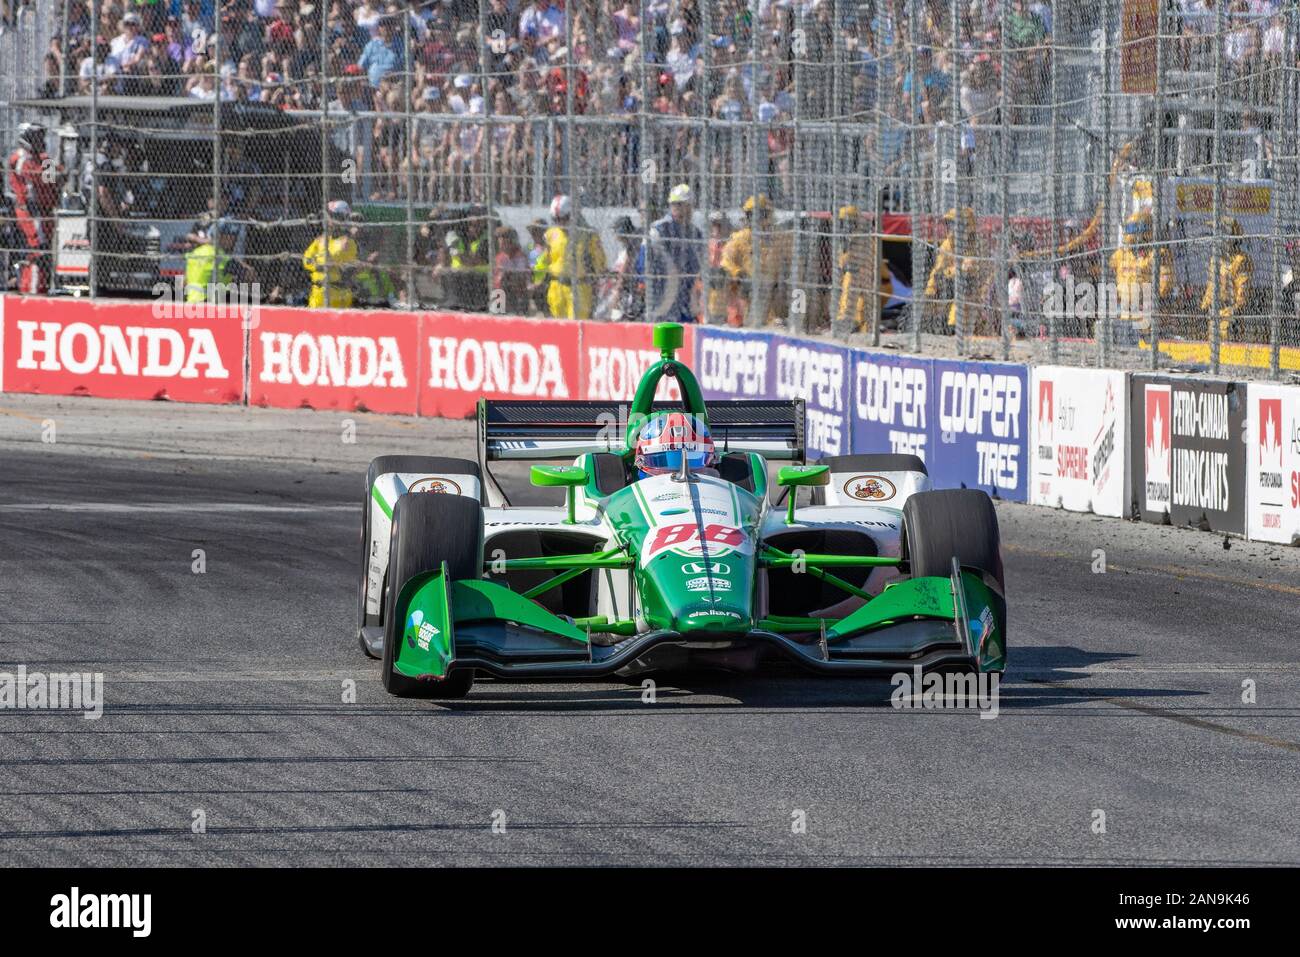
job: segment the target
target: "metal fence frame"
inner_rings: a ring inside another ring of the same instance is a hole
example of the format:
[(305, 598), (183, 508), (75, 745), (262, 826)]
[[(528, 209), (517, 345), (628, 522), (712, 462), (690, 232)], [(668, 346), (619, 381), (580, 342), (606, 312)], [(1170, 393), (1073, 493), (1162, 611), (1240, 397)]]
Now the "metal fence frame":
[[(464, 94), (460, 113), (425, 104), (432, 74), (423, 67), (419, 21), (399, 14), (403, 65), (386, 85), (386, 109), (358, 109), (346, 98), (356, 76), (329, 69), (342, 63), (318, 22), (320, 74), (297, 79), (314, 104), (287, 114), (298, 127), (318, 132), (320, 157), (346, 156), (347, 164), (322, 165), (299, 205), (226, 213), (242, 177), (276, 182), (299, 174), (235, 167), (259, 134), (230, 127), (219, 91), (247, 83), (212, 72), (211, 158), (186, 176), (211, 177), (212, 217), (233, 218), (243, 230), (306, 236), (328, 222), (331, 198), (378, 210), (386, 224), (379, 267), (392, 274), (395, 303), (455, 308), (427, 292), (437, 288), (438, 231), (502, 222), (522, 233), (559, 192), (571, 196), (578, 235), (597, 235), (611, 263), (625, 247), (611, 229), (626, 214), (649, 254), (643, 276), (648, 296), (671, 259), (650, 229), (675, 182), (692, 186), (701, 233), (698, 310), (722, 322), (710, 299), (720, 286), (740, 305), (729, 321), (929, 353), (1151, 369), (1186, 366), (1277, 378), (1299, 367), (1300, 323), (1288, 280), (1300, 235), (1299, 0), (1280, 0), (1278, 20), (1256, 18), (1235, 4), (1218, 4), (1211, 24), (1167, 0), (1058, 0), (1002, 4), (982, 23), (961, 0), (835, 0), (777, 8), (743, 0), (700, 2), (680, 31), (697, 30), (705, 41), (683, 60), (676, 23), (656, 22), (650, 0), (639, 0), (635, 49), (619, 63), (593, 53), (622, 38), (596, 0), (570, 0), (560, 37), (565, 51), (533, 96), (522, 71), (502, 72), (489, 0), (479, 0), (470, 28), (468, 83), (443, 78), (438, 99)], [(1157, 287), (1165, 250), (1187, 276), (1137, 324), (1111, 311), (1084, 322), (1043, 307), (1046, 286), (1090, 275), (1100, 291), (1126, 268), (1125, 223), (1146, 208), (1152, 233), (1135, 245)], [(58, 26), (67, 37), (67, 5), (38, 0), (0, 35), (0, 110), (11, 132), (21, 120), (67, 118), (30, 104), (43, 87), (42, 59)], [(708, 213), (723, 213), (731, 229), (743, 228), (748, 196), (770, 198), (774, 214), (750, 234), (747, 269), (717, 262), (720, 244), (708, 245)], [(96, 166), (87, 176), (93, 295), (107, 263), (142, 254), (108, 247), (124, 226), (96, 206), (99, 186), (119, 173)], [(1239, 242), (1261, 261), (1250, 287), (1254, 312), (1225, 325), (1207, 319), (1230, 301), (1214, 262), (1231, 261)], [(880, 266), (895, 215), (906, 221), (909, 247), (894, 254), (896, 269), (910, 271), (913, 293), (902, 310), (879, 311)], [(100, 83), (90, 83), (87, 124), (93, 156), (109, 133), (141, 135), (100, 106)], [(1229, 221), (1254, 183), (1268, 192), (1266, 226), (1234, 237)], [(246, 260), (291, 274), (302, 249), (265, 247), (240, 246)], [(508, 76), (521, 102), (550, 103), (547, 113), (500, 112), (496, 101)], [(1034, 6), (1051, 31), (1025, 43), (1024, 12)], [(635, 109), (604, 113), (610, 76)], [(1242, 42), (1278, 44), (1282, 52), (1242, 57)], [(55, 89), (69, 95), (80, 81), (66, 68)], [(1196, 225), (1183, 206), (1209, 194)], [(484, 238), (489, 269), (499, 252), (490, 227)], [(223, 62), (223, 30), (215, 30), (211, 61)], [(455, 212), (430, 220), (427, 206), (453, 203)], [(327, 243), (323, 285), (336, 281)], [(452, 157), (462, 142), (473, 157)], [(660, 99), (682, 113), (661, 113)]]

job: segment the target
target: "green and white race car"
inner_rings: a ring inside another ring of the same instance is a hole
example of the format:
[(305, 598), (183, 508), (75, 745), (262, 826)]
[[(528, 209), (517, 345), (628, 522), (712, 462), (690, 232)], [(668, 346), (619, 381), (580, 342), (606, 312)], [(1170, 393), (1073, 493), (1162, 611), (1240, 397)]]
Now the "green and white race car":
[[(596, 401), (479, 401), (477, 461), (427, 456), (383, 455), (369, 465), (364, 499), (358, 635), (363, 651), (382, 660), (383, 686), (397, 696), (448, 698), (468, 694), (478, 672), (498, 678), (606, 676), (700, 666), (748, 671), (773, 658), (785, 658), (821, 674), (886, 675), (914, 668), (1001, 672), (1006, 662), (1004, 586), (996, 515), (987, 494), (972, 489), (931, 490), (923, 462), (911, 455), (850, 454), (803, 465), (803, 401), (731, 400), (706, 403), (690, 368), (674, 356), (682, 341), (681, 326), (661, 323), (653, 332), (661, 358), (645, 372), (630, 407)], [(634, 441), (647, 417), (666, 411), (688, 412), (706, 422), (717, 447), (713, 468), (692, 469), (685, 455), (677, 471), (641, 477), (634, 464)], [(565, 463), (532, 465), (532, 484), (563, 489), (563, 506), (512, 506), (488, 466), (505, 459)], [(655, 399), (663, 378), (676, 380), (680, 401)]]

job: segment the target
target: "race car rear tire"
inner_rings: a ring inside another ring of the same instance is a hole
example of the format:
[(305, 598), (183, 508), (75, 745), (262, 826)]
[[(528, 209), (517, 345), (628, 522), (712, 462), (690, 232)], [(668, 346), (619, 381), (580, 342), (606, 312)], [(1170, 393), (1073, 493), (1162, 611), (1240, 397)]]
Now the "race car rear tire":
[[(814, 464), (830, 466), (832, 473), (852, 472), (857, 473), (868, 473), (912, 471), (928, 474), (926, 467), (922, 459), (915, 455), (895, 453), (865, 454), (833, 456), (824, 457)], [(825, 505), (825, 487), (813, 487), (811, 493), (811, 505)]]
[(950, 577), (952, 557), (956, 556), (963, 566), (979, 569), (995, 582), (1000, 593), (1005, 594), (998, 522), (992, 501), (984, 491), (972, 489), (944, 489), (914, 493), (908, 498), (903, 509), (904, 553), (911, 577)]
[(463, 698), (474, 683), (474, 672), (468, 669), (454, 670), (444, 681), (436, 682), (415, 680), (397, 673), (393, 666), (396, 648), (402, 637), (402, 623), (394, 614), (397, 599), (403, 585), (414, 576), (440, 568), (445, 562), (450, 581), (480, 579), (483, 565), (483, 511), (480, 503), (465, 496), (421, 493), (400, 496), (394, 509), (389, 556), (389, 586), (385, 595), (384, 636), (381, 675), (385, 689), (395, 696), (418, 698)]
[(403, 455), (386, 455), (374, 458), (369, 465), (363, 494), (360, 548), (360, 574), (357, 637), (362, 651), (369, 657), (376, 657), (369, 648), (361, 630), (368, 624), (378, 624), (377, 620), (367, 621), (366, 606), (366, 595), (369, 560), (368, 548), (370, 540), (371, 490), (377, 478), (385, 473), (464, 474), (481, 475), (478, 464), (468, 460), (446, 457)]

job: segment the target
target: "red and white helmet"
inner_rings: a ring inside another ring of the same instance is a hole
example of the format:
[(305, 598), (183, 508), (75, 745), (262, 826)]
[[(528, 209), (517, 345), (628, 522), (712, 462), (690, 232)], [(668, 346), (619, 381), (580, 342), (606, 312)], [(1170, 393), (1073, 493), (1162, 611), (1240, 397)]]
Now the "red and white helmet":
[(680, 469), (684, 455), (691, 469), (708, 467), (716, 463), (716, 452), (709, 428), (703, 417), (692, 413), (670, 412), (655, 414), (648, 418), (639, 431), (635, 448), (635, 466), (644, 475), (666, 474)]
[(550, 214), (553, 219), (566, 219), (572, 214), (572, 202), (568, 195), (561, 194), (555, 196), (552, 201), (550, 207)]

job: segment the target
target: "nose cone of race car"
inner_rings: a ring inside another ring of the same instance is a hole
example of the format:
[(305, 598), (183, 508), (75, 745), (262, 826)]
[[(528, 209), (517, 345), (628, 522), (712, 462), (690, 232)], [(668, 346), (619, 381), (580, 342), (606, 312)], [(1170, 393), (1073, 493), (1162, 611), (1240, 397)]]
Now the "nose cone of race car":
[(652, 560), (644, 570), (644, 593), (657, 599), (648, 603), (646, 618), (651, 625), (690, 635), (726, 634), (743, 633), (753, 627), (753, 597), (754, 564), (752, 556), (733, 551), (722, 556), (667, 554)]

